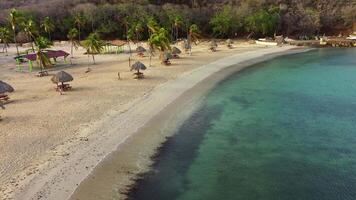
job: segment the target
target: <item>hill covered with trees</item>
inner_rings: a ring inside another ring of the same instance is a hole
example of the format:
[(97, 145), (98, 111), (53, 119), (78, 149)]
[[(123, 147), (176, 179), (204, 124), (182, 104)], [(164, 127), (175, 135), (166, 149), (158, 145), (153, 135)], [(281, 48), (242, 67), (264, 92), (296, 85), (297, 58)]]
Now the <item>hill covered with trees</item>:
[(350, 0), (0, 0), (0, 26), (11, 26), (8, 22), (9, 13), (12, 8), (16, 8), (22, 12), (26, 19), (31, 19), (41, 32), (48, 32), (39, 26), (49, 19), (53, 23), (52, 38), (57, 39), (66, 39), (69, 31), (74, 27), (78, 29), (84, 37), (95, 31), (99, 33), (103, 38), (119, 38), (123, 39), (129, 36), (136, 39), (148, 39), (149, 31), (146, 25), (153, 20), (170, 32), (172, 37), (182, 37), (186, 35), (191, 24), (197, 24), (203, 36), (208, 37), (212, 36), (224, 38), (231, 37), (244, 37), (249, 36), (254, 37), (278, 35), (293, 36), (312, 36), (317, 35), (347, 33), (356, 21), (356, 0)]

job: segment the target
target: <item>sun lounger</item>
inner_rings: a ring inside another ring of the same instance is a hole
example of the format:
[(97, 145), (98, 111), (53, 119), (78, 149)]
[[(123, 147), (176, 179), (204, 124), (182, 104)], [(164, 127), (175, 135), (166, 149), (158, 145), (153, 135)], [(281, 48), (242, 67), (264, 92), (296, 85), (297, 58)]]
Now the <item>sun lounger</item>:
[(135, 75), (134, 79), (135, 78), (136, 79), (140, 79), (144, 78), (144, 74), (140, 72), (138, 74), (137, 72), (132, 75)]
[(8, 101), (10, 98), (9, 99), (8, 95), (4, 94), (0, 94), (0, 100), (3, 101)]
[(67, 91), (72, 89), (72, 87), (68, 84), (62, 84), (64, 85), (61, 84), (59, 85), (57, 85), (56, 90), (59, 91)]
[(171, 65), (171, 62), (169, 60), (165, 60), (161, 62), (163, 63), (161, 64), (168, 65), (166, 66)]
[(48, 76), (48, 71), (40, 71), (39, 73), (38, 71), (37, 77), (41, 77)]

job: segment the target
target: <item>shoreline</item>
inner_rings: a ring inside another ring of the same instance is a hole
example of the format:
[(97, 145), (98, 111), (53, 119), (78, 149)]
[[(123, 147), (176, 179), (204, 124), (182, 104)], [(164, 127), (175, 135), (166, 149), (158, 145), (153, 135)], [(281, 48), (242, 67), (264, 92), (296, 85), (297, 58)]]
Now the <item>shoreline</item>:
[[(35, 176), (29, 176), (14, 195), (14, 199), (58, 199), (59, 196), (62, 199), (68, 199), (81, 182), (86, 179), (95, 167), (111, 153), (115, 151), (126, 143), (128, 139), (132, 136), (142, 127), (188, 90), (211, 75), (237, 63), (241, 63), (263, 57), (274, 53), (287, 54), (296, 47), (289, 46), (287, 47), (269, 48), (233, 55), (189, 71), (180, 75), (175, 79), (162, 84), (155, 88), (148, 94), (131, 102), (123, 112), (113, 112), (109, 113), (104, 117), (89, 130), (83, 130), (95, 132), (95, 134), (90, 135), (85, 142), (74, 142), (69, 146), (63, 146), (61, 147), (71, 154), (56, 159), (50, 163), (47, 163), (39, 169), (40, 173)], [(85, 132), (80, 134), (87, 135)], [(251, 62), (249, 65), (255, 64)]]

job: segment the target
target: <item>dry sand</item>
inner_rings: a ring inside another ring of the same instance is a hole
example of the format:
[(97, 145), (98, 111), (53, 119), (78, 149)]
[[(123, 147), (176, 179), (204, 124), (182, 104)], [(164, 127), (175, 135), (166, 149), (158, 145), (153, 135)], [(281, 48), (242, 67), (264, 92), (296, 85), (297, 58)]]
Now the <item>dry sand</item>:
[[(29, 73), (17, 72), (11, 56), (0, 55), (0, 80), (4, 80), (14, 86), (16, 92), (11, 95), (11, 102), (6, 105), (6, 111), (0, 111), (4, 119), (0, 123), (0, 199), (68, 199), (78, 185), (94, 168), (104, 157), (115, 150), (143, 125), (187, 90), (214, 73), (234, 64), (263, 56), (267, 54), (287, 51), (294, 47), (271, 47), (267, 48), (245, 43), (238, 43), (234, 49), (228, 49), (222, 45), (217, 52), (213, 53), (208, 52), (207, 44), (202, 44), (197, 47), (193, 47), (193, 56), (183, 55), (181, 59), (173, 60), (171, 66), (161, 66), (157, 58), (153, 58), (153, 66), (148, 68), (145, 72), (146, 80), (134, 80), (128, 66), (128, 55), (124, 54), (116, 55), (97, 55), (97, 65), (91, 65), (81, 49), (75, 52), (76, 57), (73, 61), (74, 66), (60, 65), (59, 69), (63, 69), (73, 75), (74, 79), (72, 83), (73, 90), (61, 95), (55, 91), (49, 77), (38, 78)], [(134, 60), (140, 60), (148, 66), (148, 57), (142, 58), (135, 56)], [(69, 52), (69, 45), (58, 45), (55, 49), (63, 49)], [(117, 72), (120, 72), (121, 80), (117, 79)], [(90, 73), (85, 73), (88, 67), (92, 69)], [(14, 47), (9, 54), (14, 55)]]

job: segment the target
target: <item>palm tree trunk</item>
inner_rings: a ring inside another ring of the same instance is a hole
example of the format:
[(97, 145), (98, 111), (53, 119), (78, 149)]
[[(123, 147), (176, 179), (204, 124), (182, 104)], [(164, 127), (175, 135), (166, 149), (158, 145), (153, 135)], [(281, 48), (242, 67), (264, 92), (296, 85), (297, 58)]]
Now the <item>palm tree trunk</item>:
[(17, 52), (17, 56), (20, 56), (17, 42), (16, 38), (16, 34), (14, 29), (14, 40)]
[(152, 55), (152, 53), (150, 53), (150, 56), (149, 67), (151, 67)]
[(71, 41), (71, 58), (74, 58), (73, 53), (73, 41)]
[(92, 58), (95, 65), (96, 63), (95, 62), (95, 58), (93, 53), (92, 56)]
[(80, 25), (78, 25), (78, 35), (79, 43), (81, 40), (81, 32)]

